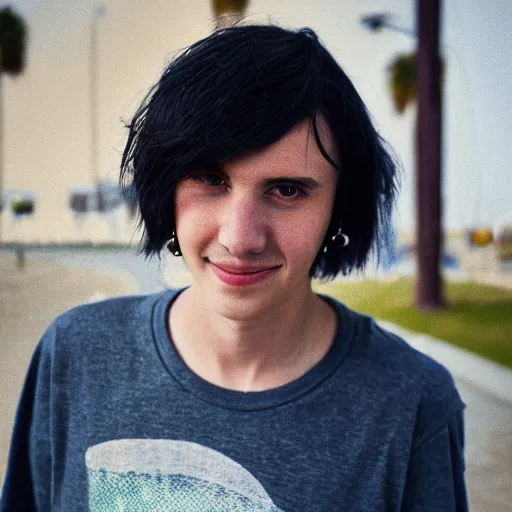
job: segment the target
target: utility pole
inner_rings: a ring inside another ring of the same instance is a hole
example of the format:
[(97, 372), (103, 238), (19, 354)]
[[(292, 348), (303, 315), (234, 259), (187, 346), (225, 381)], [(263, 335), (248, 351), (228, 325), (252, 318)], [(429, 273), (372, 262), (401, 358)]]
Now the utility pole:
[(440, 42), (440, 22), (441, 0), (417, 0), (417, 31), (413, 32), (390, 22), (390, 14), (378, 13), (366, 15), (361, 18), (362, 25), (374, 33), (385, 28), (417, 38), (417, 90), (416, 99), (418, 103), (416, 129), (416, 206), (417, 212), (416, 245), (417, 272), (415, 302), (417, 307), (424, 311), (436, 311), (442, 309), (445, 305), (440, 267), (443, 242), (442, 229), (442, 181), (441, 168), (442, 136), (441, 59), (439, 54)]
[(440, 0), (418, 0), (417, 11), (418, 43), (417, 57), (418, 73), (418, 117), (416, 138), (417, 144), (417, 164), (416, 182), (417, 204), (417, 254), (418, 276), (416, 288), (416, 304), (419, 309), (426, 311), (435, 311), (443, 308), (445, 304), (442, 289), (440, 262), (443, 239), (442, 233), (441, 160), (442, 101), (441, 94), (441, 61), (439, 53), (440, 25)]
[(92, 15), (90, 27), (90, 47), (89, 56), (90, 78), (90, 115), (91, 147), (91, 176), (93, 181), (93, 185), (96, 193), (97, 208), (100, 208), (100, 199), (99, 183), (100, 185), (99, 170), (98, 145), (99, 145), (98, 134), (98, 110), (97, 106), (98, 86), (98, 73), (97, 28), (98, 19), (105, 15), (105, 7), (96, 5)]

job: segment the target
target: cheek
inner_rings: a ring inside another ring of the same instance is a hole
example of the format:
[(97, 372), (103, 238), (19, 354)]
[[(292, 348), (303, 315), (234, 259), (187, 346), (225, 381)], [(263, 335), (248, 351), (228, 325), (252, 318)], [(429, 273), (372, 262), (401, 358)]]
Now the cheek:
[(279, 233), (275, 233), (275, 238), (277, 245), (284, 256), (289, 263), (293, 263), (301, 267), (309, 267), (314, 260), (320, 248), (323, 238), (323, 233), (322, 226), (318, 226), (318, 229), (313, 229), (314, 224), (310, 218), (309, 222), (291, 223), (285, 224)]
[(208, 210), (186, 183), (176, 188), (175, 203), (175, 213), (176, 231), (181, 247), (186, 250), (186, 246), (192, 244), (196, 246), (205, 235), (209, 225), (209, 218), (211, 221), (211, 215)]
[(197, 247), (204, 243), (211, 235), (211, 219), (202, 212), (195, 209), (181, 209), (176, 217), (176, 224), (178, 240), (182, 249), (187, 250), (187, 246)]
[(299, 245), (305, 250), (316, 252), (319, 250), (325, 236), (332, 214), (332, 207), (330, 198), (322, 198), (322, 200), (318, 200), (310, 205), (287, 223), (287, 230), (294, 238), (298, 240)]

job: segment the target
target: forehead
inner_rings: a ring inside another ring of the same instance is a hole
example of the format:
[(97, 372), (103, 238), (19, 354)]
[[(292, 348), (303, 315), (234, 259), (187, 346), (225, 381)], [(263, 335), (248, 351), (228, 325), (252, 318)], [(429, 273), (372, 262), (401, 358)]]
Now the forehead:
[[(325, 159), (318, 147), (310, 120), (307, 119), (298, 123), (280, 139), (270, 145), (258, 150), (245, 154), (224, 162), (222, 167), (229, 173), (236, 173), (240, 170), (245, 176), (249, 170), (251, 176), (260, 175), (264, 177), (285, 172), (288, 176), (308, 174), (320, 177), (324, 175), (331, 176), (335, 171), (331, 164)], [(332, 133), (323, 117), (317, 115), (317, 126), (319, 137), (326, 152), (335, 162), (338, 158)]]

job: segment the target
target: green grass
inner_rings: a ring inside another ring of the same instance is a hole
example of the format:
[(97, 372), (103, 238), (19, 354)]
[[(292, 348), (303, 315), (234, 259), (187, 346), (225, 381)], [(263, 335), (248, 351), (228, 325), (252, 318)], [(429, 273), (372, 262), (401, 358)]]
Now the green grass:
[(372, 281), (320, 284), (315, 284), (315, 290), (335, 297), (353, 309), (376, 318), (393, 322), (409, 330), (425, 333), (492, 360), (512, 369), (512, 291), (473, 283), (461, 283), (447, 282), (445, 292), (448, 305), (445, 310), (435, 313), (424, 313), (413, 307), (414, 283), (412, 279), (402, 278), (392, 282)]

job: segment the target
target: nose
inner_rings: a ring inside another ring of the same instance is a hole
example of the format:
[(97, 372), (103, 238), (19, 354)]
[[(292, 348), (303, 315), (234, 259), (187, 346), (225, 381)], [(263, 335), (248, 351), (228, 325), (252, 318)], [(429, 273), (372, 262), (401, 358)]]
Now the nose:
[(231, 200), (224, 212), (219, 231), (218, 238), (219, 243), (225, 247), (232, 256), (240, 258), (253, 254), (258, 254), (263, 252), (267, 244), (267, 226), (265, 220), (265, 213), (262, 207), (257, 202), (250, 198), (244, 197)]

